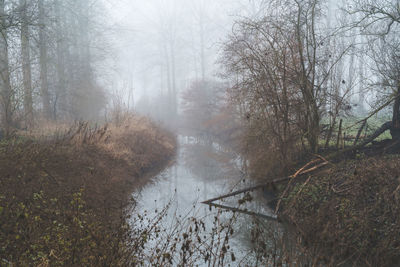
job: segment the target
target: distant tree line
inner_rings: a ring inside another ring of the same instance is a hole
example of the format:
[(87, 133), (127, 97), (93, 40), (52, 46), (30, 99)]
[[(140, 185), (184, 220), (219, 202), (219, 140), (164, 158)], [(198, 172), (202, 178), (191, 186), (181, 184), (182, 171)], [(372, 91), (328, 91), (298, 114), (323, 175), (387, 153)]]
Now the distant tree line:
[(98, 59), (99, 44), (98, 27), (97, 23), (100, 6), (99, 1), (62, 0), (0, 0), (0, 86), (1, 96), (0, 103), (2, 128), (7, 135), (15, 128), (30, 128), (40, 119), (50, 120), (85, 119), (96, 117), (105, 104), (105, 96), (103, 91), (96, 81), (95, 64)]

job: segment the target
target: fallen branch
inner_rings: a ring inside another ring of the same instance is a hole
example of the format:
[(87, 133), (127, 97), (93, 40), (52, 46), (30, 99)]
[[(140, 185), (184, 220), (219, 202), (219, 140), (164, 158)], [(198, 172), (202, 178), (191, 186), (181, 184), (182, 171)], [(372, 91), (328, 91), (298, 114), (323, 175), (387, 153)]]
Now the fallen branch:
[(288, 177), (293, 178), (294, 178), (298, 176), (303, 170), (304, 172), (304, 169), (313, 164), (319, 161), (320, 161), (320, 159), (316, 159), (314, 160), (309, 162), (298, 170), (296, 173)]
[(386, 131), (391, 129), (392, 125), (392, 123), (393, 122), (389, 121), (385, 123), (371, 135), (368, 137), (361, 143), (357, 145), (353, 146), (350, 147), (337, 152), (327, 157), (328, 159), (332, 159), (335, 158), (344, 153), (350, 152), (358, 149), (362, 148), (367, 145), (373, 141), (382, 134)]
[(243, 193), (266, 187), (270, 185), (270, 183), (265, 183), (267, 184), (262, 184), (250, 187), (240, 190), (236, 191), (211, 199), (201, 202), (203, 204), (210, 204), (215, 201), (219, 200), (233, 196)]
[(302, 172), (301, 174), (305, 174), (313, 171), (330, 163), (327, 161), (325, 162), (323, 162), (317, 165)]
[(213, 203), (206, 203), (210, 206), (213, 206), (219, 208), (226, 209), (224, 210), (229, 210), (233, 212), (237, 212), (242, 213), (249, 215), (261, 217), (265, 219), (277, 221), (277, 216), (275, 215), (267, 215), (251, 211), (243, 209), (241, 209), (224, 205)]
[(397, 98), (397, 94), (395, 95), (382, 105), (380, 106), (372, 112), (366, 117), (345, 128), (345, 130), (349, 129), (360, 123), (364, 121), (366, 121), (383, 109), (388, 106)]
[[(297, 176), (305, 174), (313, 171), (319, 168), (328, 164), (329, 162), (322, 157), (317, 155), (319, 158), (311, 161), (305, 165), (289, 177), (279, 178), (267, 183), (257, 185), (239, 190), (214, 198), (201, 202), (203, 204), (228, 209), (235, 209), (235, 211), (239, 211), (249, 214), (248, 212), (244, 212), (240, 209), (226, 206), (214, 203), (215, 201), (223, 199), (247, 192), (252, 191), (270, 186), (272, 184), (276, 184), (288, 181), (293, 181)], [(308, 169), (304, 169), (309, 166), (322, 160), (325, 160), (325, 161), (315, 166)], [(279, 199), (277, 206), (278, 208), (282, 198)], [(283, 194), (284, 196), (288, 186)], [(250, 215), (258, 215), (253, 213)]]
[(354, 147), (356, 147), (361, 148), (368, 144), (374, 140), (386, 131), (391, 129), (392, 125), (392, 123), (393, 122), (389, 121), (385, 123), (377, 130), (370, 136), (365, 139), (360, 145)]
[(318, 154), (314, 154), (314, 156), (315, 156), (326, 162), (328, 162), (328, 160), (322, 156)]

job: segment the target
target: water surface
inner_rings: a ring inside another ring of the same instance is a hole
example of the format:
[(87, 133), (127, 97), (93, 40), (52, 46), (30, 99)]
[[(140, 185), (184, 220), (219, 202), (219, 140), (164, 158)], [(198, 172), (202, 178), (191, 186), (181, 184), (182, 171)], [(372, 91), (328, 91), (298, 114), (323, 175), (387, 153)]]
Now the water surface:
[[(218, 210), (201, 203), (203, 201), (223, 195), (233, 191), (248, 187), (254, 184), (242, 170), (241, 158), (233, 152), (224, 149), (216, 144), (206, 144), (197, 142), (192, 138), (178, 137), (179, 147), (176, 160), (174, 164), (155, 177), (151, 183), (141, 190), (138, 195), (139, 211), (151, 214), (163, 209), (166, 205), (170, 205), (167, 214), (162, 223), (167, 227), (172, 227), (177, 219), (190, 217), (205, 218), (205, 223), (211, 225)], [(248, 257), (252, 250), (251, 239), (251, 226), (250, 221), (254, 220), (253, 216), (238, 213), (235, 223), (235, 233), (230, 245), (232, 251), (240, 258)], [(272, 211), (265, 203), (267, 194), (252, 193), (253, 200), (239, 205), (239, 200), (243, 198), (243, 194), (216, 202), (227, 206), (238, 207), (263, 214), (274, 216)], [(227, 212), (222, 217), (227, 219), (231, 217), (233, 212)], [(274, 229), (278, 229), (277, 223), (267, 222), (273, 225)]]

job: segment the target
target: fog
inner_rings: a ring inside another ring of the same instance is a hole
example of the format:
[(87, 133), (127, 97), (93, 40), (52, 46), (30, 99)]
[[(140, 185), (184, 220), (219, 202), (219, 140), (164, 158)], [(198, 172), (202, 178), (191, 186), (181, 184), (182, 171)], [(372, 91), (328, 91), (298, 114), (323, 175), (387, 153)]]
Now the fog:
[[(2, 62), (3, 68), (4, 118), (12, 128), (29, 128), (33, 119), (50, 118), (57, 120), (80, 120), (109, 121), (118, 113), (131, 111), (143, 114), (168, 124), (181, 120), (185, 102), (183, 95), (197, 82), (210, 82), (219, 87), (218, 91), (224, 94), (237, 82), (240, 74), (227, 69), (227, 62), (222, 62), (234, 52), (229, 46), (229, 42), (236, 38), (245, 23), (266, 23), (266, 19), (276, 17), (285, 12), (281, 7), (287, 5), (278, 1), (252, 0), (164, 0), (132, 1), (124, 0), (112, 1), (102, 0), (92, 1), (8, 0), (1, 5), (3, 16)], [(325, 1), (320, 3), (317, 27), (319, 40), (326, 39), (331, 47), (320, 53), (328, 53), (329, 49), (337, 55), (342, 54), (329, 74), (331, 81), (350, 80), (351, 94), (348, 88), (333, 89), (333, 83), (325, 82), (326, 91), (338, 89), (346, 100), (346, 105), (367, 108), (374, 105), (376, 92), (367, 91), (367, 87), (377, 81), (373, 60), (367, 61), (365, 52), (367, 39), (356, 26), (353, 30), (343, 31), (343, 27), (358, 19), (358, 15), (350, 15), (342, 10), (351, 8), (344, 1)], [(340, 71), (343, 77), (332, 77)], [(291, 9), (295, 6), (287, 3)], [(327, 66), (321, 66), (321, 72)], [(226, 100), (227, 104), (235, 102)]]
[(169, 0), (171, 1), (120, 1), (108, 4), (114, 32), (114, 56), (112, 63), (116, 76), (112, 76), (110, 88), (112, 92), (122, 93), (125, 97), (124, 105), (128, 106), (138, 112), (149, 115), (161, 120), (168, 119), (163, 116), (168, 100), (178, 104), (182, 93), (194, 80), (218, 79), (219, 66), (217, 62), (222, 44), (231, 30), (235, 19), (246, 12), (245, 5), (239, 1), (233, 4), (232, 1), (213, 1), (209, 0), (195, 1)]
[[(224, 66), (220, 61), (225, 44), (239, 21), (261, 19), (274, 8), (263, 0), (253, 1), (197, 0), (152, 0), (150, 1), (107, 1), (104, 4), (108, 13), (109, 37), (112, 43), (111, 56), (106, 62), (110, 69), (109, 76), (104, 80), (105, 86), (110, 94), (110, 105), (122, 105), (126, 108), (169, 124), (177, 119), (176, 115), (182, 114), (182, 94), (196, 81), (212, 81), (224, 83), (225, 89), (229, 87), (229, 79), (221, 76)], [(343, 80), (350, 80), (353, 93), (347, 95), (348, 105), (353, 107), (353, 111), (363, 113), (375, 103), (374, 93), (366, 92), (367, 83), (364, 77), (373, 77), (372, 72), (366, 69), (366, 57), (363, 53), (355, 55), (353, 50), (341, 58), (343, 72), (347, 72)], [(356, 17), (351, 18), (342, 11), (346, 6), (346, 1), (327, 1), (322, 8), (323, 15), (320, 23), (333, 32)], [(332, 39), (335, 44), (341, 51), (351, 44), (357, 44), (357, 49), (361, 51), (365, 40), (353, 33), (345, 34)], [(346, 94), (344, 87), (341, 93)]]
[(0, 241), (0, 261), (2, 266), (190, 266), (338, 266), (399, 266), (400, 213), (399, 202), (400, 103), (400, 0), (0, 0)]

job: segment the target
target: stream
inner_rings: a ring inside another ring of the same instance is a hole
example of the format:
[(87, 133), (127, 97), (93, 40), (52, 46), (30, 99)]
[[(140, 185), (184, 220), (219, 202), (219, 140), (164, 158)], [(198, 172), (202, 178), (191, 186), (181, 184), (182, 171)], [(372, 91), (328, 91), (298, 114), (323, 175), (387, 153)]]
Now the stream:
[[(211, 229), (215, 215), (220, 210), (201, 203), (203, 201), (254, 185), (252, 181), (248, 180), (242, 170), (240, 157), (234, 153), (225, 150), (216, 144), (208, 145), (196, 142), (194, 138), (179, 136), (178, 140), (179, 146), (175, 162), (161, 173), (152, 179), (152, 181), (139, 192), (135, 193), (138, 204), (137, 210), (143, 213), (154, 214), (161, 210), (168, 205), (168, 211), (162, 221), (163, 227), (167, 228), (175, 225), (177, 220), (183, 220), (192, 217), (204, 219), (207, 229)], [(255, 222), (269, 226), (274, 236), (281, 231), (280, 226), (277, 222), (240, 213), (236, 213), (237, 217), (233, 225), (234, 233), (230, 242), (229, 251), (235, 254), (237, 259), (231, 266), (246, 264), (255, 266), (257, 261), (251, 236), (254, 226), (251, 222)], [(273, 211), (265, 203), (274, 197), (270, 192), (254, 192), (251, 199), (241, 204), (240, 199), (243, 199), (244, 194), (218, 201), (217, 203), (232, 207), (237, 207), (269, 216), (274, 216)], [(233, 212), (225, 211), (221, 217), (227, 220), (232, 217)], [(275, 243), (270, 245), (276, 247)], [(208, 265), (203, 262), (204, 266)]]

